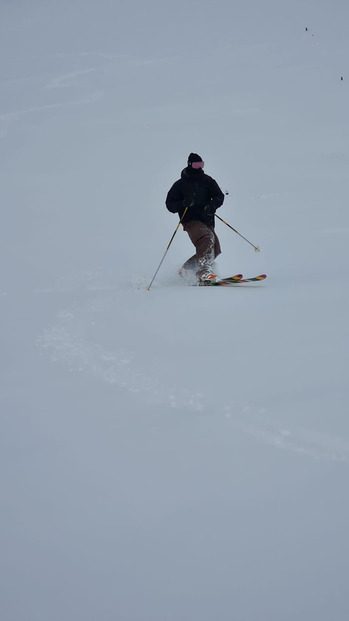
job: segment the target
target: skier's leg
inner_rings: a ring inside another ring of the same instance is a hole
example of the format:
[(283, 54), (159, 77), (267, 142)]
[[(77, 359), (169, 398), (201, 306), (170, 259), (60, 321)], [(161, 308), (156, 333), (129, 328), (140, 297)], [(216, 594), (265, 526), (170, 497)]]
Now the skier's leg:
[(196, 248), (197, 274), (199, 276), (206, 272), (212, 271), (212, 264), (216, 254), (216, 249), (219, 255), (220, 248), (218, 240), (215, 235), (214, 230), (203, 223), (199, 221), (191, 221), (184, 224), (184, 230), (188, 233), (189, 237)]
[(221, 248), (219, 240), (214, 230), (213, 230), (215, 242), (214, 240), (214, 258), (215, 258), (221, 254)]
[(196, 254), (195, 254), (186, 261), (183, 265), (181, 269), (186, 270), (196, 270), (197, 266), (197, 259)]

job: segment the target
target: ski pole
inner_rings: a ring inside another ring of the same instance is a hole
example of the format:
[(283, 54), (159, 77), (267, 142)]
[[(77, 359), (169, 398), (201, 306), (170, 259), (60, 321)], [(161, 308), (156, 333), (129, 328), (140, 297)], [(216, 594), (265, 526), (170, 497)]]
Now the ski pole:
[(217, 218), (225, 224), (236, 233), (243, 239), (247, 242), (254, 248), (255, 252), (260, 252), (260, 248), (251, 243), (251, 242), (242, 235), (234, 228), (219, 216), (216, 214), (215, 213), (216, 218)]
[(147, 286), (147, 290), (150, 290), (152, 284), (162, 264), (171, 245), (173, 240), (184, 217), (189, 207), (185, 207), (184, 211), (169, 242), (166, 249), (164, 254), (156, 271), (148, 287)]

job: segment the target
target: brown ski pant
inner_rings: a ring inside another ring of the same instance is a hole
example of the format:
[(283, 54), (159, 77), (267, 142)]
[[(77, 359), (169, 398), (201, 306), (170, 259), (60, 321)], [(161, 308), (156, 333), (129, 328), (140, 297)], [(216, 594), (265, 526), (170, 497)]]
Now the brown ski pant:
[(205, 224), (199, 221), (189, 221), (183, 225), (184, 230), (188, 233), (189, 237), (196, 249), (196, 254), (189, 258), (184, 264), (182, 269), (196, 271), (198, 277), (208, 271), (212, 271), (212, 265), (214, 260), (221, 252), (220, 242), (215, 232), (213, 227), (209, 227)]

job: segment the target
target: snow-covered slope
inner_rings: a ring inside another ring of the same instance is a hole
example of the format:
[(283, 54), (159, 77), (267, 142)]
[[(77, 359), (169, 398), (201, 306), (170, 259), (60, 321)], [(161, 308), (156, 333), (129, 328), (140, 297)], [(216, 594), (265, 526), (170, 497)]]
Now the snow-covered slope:
[[(83, 0), (63, 1), (0, 3), (1, 338), (1, 620), (6, 621), (261, 621), (345, 621), (348, 617), (348, 470), (349, 466), (347, 277), (349, 224), (348, 208), (348, 2), (272, 0), (185, 2)], [(150, 291), (146, 290), (178, 221), (163, 205), (167, 191), (180, 174), (190, 150), (202, 154), (206, 170), (228, 194), (220, 215), (262, 250), (259, 254), (219, 221), (216, 228), (224, 251), (216, 265), (220, 275), (269, 273), (265, 283), (228, 289), (184, 287), (176, 270), (192, 252), (187, 236), (179, 230)]]

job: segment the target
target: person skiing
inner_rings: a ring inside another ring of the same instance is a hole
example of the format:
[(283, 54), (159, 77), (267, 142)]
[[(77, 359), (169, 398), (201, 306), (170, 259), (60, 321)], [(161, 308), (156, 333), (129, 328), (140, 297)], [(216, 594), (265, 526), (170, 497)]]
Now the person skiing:
[(166, 207), (171, 213), (178, 213), (181, 222), (197, 252), (185, 262), (178, 273), (183, 276), (189, 272), (195, 274), (199, 282), (212, 281), (218, 281), (217, 277), (213, 272), (213, 261), (221, 252), (220, 242), (215, 232), (215, 220), (214, 215), (216, 211), (224, 202), (224, 195), (215, 180), (203, 172), (204, 162), (198, 154), (190, 153), (187, 163), (187, 167), (182, 170), (180, 179), (174, 183), (167, 194)]

